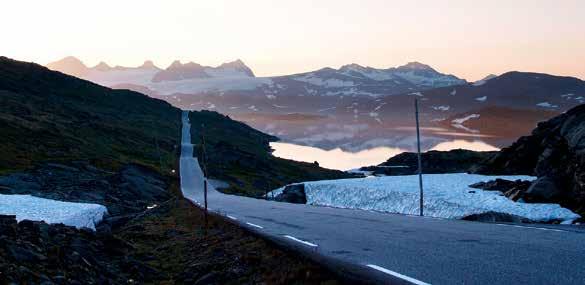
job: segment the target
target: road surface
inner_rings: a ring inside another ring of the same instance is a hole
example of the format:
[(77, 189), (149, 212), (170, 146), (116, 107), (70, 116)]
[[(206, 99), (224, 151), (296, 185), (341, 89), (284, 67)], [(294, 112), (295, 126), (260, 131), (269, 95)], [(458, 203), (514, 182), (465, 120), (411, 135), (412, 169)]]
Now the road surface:
[[(295, 249), (356, 278), (362, 277), (377, 283), (401, 284), (585, 284), (585, 230), (577, 227), (533, 226), (483, 223), (381, 213), (366, 211), (283, 203), (222, 194), (209, 186), (208, 207), (212, 211), (276, 242)], [(183, 115), (182, 148), (180, 163), (181, 186), (184, 196), (197, 204), (203, 204), (203, 174), (197, 160), (193, 156), (189, 123), (186, 111)]]

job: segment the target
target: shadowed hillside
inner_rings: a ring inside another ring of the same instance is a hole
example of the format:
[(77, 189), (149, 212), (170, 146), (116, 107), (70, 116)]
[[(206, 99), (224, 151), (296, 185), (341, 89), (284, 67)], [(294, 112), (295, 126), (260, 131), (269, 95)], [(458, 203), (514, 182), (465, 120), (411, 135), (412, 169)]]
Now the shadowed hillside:
[(259, 197), (265, 194), (267, 190), (271, 190), (291, 183), (305, 181), (347, 178), (355, 176), (344, 172), (322, 168), (313, 163), (300, 162), (278, 158), (272, 155), (269, 143), (279, 139), (263, 133), (254, 129), (243, 123), (235, 123), (228, 117), (215, 112), (202, 111), (189, 113), (192, 124), (192, 138), (200, 153), (201, 131), (204, 125), (207, 160), (206, 160), (210, 177), (222, 180), (229, 183), (229, 188), (224, 190), (225, 192), (255, 197)]
[(180, 132), (180, 111), (169, 104), (132, 91), (110, 89), (60, 73), (51, 71), (39, 65), (12, 60), (5, 57), (0, 57), (0, 146), (0, 173), (29, 168), (36, 163), (45, 161), (87, 160), (100, 167), (115, 169), (125, 163), (132, 162), (147, 165), (169, 171), (177, 158), (176, 148), (178, 144)]

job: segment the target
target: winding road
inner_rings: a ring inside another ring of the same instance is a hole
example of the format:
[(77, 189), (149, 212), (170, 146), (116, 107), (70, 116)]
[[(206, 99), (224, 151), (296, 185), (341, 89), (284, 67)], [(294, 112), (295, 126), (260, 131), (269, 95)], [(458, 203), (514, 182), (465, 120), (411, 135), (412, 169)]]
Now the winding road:
[[(585, 230), (581, 227), (570, 226), (494, 224), (380, 213), (367, 211), (320, 207), (276, 202), (222, 194), (209, 185), (208, 204), (210, 210), (270, 240), (298, 251), (350, 278), (385, 284), (585, 284)], [(184, 196), (200, 206), (203, 200), (203, 174), (197, 160), (193, 156), (188, 113), (183, 112), (182, 143), (180, 165), (181, 188)]]

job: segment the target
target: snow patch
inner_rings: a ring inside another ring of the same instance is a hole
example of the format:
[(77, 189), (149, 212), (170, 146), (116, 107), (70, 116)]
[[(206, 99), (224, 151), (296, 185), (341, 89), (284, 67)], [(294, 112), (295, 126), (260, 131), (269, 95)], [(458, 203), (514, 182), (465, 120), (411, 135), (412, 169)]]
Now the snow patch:
[(430, 107), (434, 110), (441, 111), (448, 111), (450, 108), (450, 106), (446, 105), (442, 105), (440, 106), (432, 106)]
[(485, 102), (487, 100), (487, 96), (481, 96), (483, 97), (479, 97), (475, 98), (475, 100), (481, 102)]
[[(424, 175), (424, 212), (426, 216), (453, 219), (460, 219), (466, 216), (492, 211), (520, 216), (538, 222), (544, 222), (558, 220), (569, 222), (579, 218), (580, 216), (557, 204), (531, 204), (516, 202), (507, 198), (497, 191), (485, 191), (468, 187), (473, 183), (492, 180), (498, 178), (513, 180), (521, 179), (526, 180), (535, 180), (530, 176), (489, 176), (458, 173), (454, 174), (432, 174)], [(357, 209), (414, 215), (419, 214), (419, 191), (417, 174), (406, 176), (392, 176), (305, 182), (305, 190), (307, 197), (307, 204), (332, 207)], [(273, 191), (275, 195), (279, 194), (283, 187)]]
[(308, 83), (314, 85), (318, 86), (333, 87), (350, 87), (355, 85), (353, 81), (346, 81), (332, 78), (328, 79), (323, 79), (319, 77), (317, 77), (312, 74), (306, 74), (308, 75), (293, 77), (294, 81), (295, 80)]
[(558, 105), (554, 105), (548, 102), (543, 102), (536, 104), (537, 106), (547, 108), (558, 108)]
[(480, 118), (480, 115), (478, 114), (471, 114), (467, 116), (462, 118), (453, 119), (452, 122), (452, 123), (457, 124), (461, 124), (471, 119), (475, 119)]

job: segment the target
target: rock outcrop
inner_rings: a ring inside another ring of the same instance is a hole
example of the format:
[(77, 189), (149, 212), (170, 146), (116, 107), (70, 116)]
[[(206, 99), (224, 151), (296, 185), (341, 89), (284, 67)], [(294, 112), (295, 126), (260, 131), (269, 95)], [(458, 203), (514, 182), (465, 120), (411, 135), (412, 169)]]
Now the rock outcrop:
[[(498, 152), (478, 152), (469, 150), (457, 149), (449, 151), (428, 151), (422, 154), (422, 169), (424, 174), (453, 173), (458, 173), (467, 172), (470, 167), (487, 159)], [(377, 166), (362, 167), (360, 170), (367, 171), (373, 171), (374, 174), (387, 175), (410, 175), (418, 173), (418, 159), (416, 153), (408, 152), (404, 152), (387, 160), (387, 161)]]
[(463, 217), (462, 220), (474, 221), (485, 222), (489, 222), (493, 223), (496, 222), (519, 223), (528, 223), (533, 222), (525, 218), (519, 216), (503, 213), (491, 211), (479, 214), (474, 214), (467, 216)]
[(533, 201), (532, 197), (528, 194), (526, 190), (528, 190), (532, 183), (530, 181), (520, 180), (512, 181), (498, 178), (498, 179), (493, 180), (485, 182), (481, 182), (470, 185), (468, 187), (476, 188), (488, 191), (499, 191), (503, 193), (507, 197), (514, 201), (522, 200), (523, 201)]
[(534, 198), (533, 202), (549, 202), (558, 203), (582, 215), (585, 214), (585, 105), (580, 105), (564, 113), (545, 122), (539, 123), (536, 129), (528, 136), (522, 137), (509, 147), (503, 149), (490, 159), (472, 168), (472, 173), (487, 174), (516, 174), (533, 175), (539, 177), (524, 193)]
[(285, 186), (285, 187), (282, 193), (275, 197), (274, 200), (281, 202), (284, 202), (300, 204), (306, 204), (307, 201), (306, 196), (304, 184), (300, 183), (302, 184), (294, 184)]

